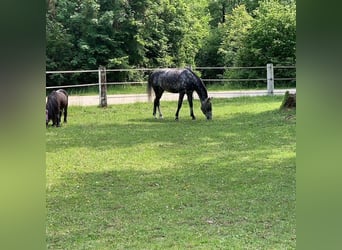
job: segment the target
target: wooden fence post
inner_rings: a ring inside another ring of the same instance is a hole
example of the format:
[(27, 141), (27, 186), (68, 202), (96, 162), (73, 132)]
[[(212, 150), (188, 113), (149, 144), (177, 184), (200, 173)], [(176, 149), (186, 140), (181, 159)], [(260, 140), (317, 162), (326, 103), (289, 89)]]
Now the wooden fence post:
[(267, 91), (269, 95), (273, 95), (274, 89), (274, 70), (273, 65), (274, 64), (270, 63), (268, 64), (267, 65)]
[(106, 72), (106, 68), (103, 66), (99, 66), (99, 106), (102, 107), (107, 107), (107, 95)]

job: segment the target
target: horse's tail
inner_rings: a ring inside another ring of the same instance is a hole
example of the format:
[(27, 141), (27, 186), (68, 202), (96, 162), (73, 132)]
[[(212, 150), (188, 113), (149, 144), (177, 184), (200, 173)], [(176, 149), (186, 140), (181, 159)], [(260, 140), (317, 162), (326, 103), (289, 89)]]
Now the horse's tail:
[(151, 101), (152, 93), (152, 86), (153, 78), (152, 80), (153, 76), (153, 72), (152, 74), (150, 74), (148, 78), (147, 87), (148, 101)]
[(49, 117), (53, 117), (54, 115), (58, 113), (58, 107), (57, 95), (56, 91), (52, 91), (49, 95), (47, 99), (46, 108), (47, 111), (48, 109), (48, 113)]

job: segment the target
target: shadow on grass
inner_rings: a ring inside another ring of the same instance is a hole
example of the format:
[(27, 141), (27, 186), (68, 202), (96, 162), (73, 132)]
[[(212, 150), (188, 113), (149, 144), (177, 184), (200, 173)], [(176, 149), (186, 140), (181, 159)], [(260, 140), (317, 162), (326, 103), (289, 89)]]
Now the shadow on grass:
[(73, 172), (63, 175), (60, 184), (49, 188), (47, 203), (47, 240), (50, 248), (77, 249), (91, 248), (102, 249), (105, 245), (108, 249), (129, 248), (172, 248), (185, 249), (199, 246), (209, 249), (224, 247), (228, 245), (243, 248), (294, 248), (295, 226), (295, 161), (294, 156), (277, 161), (254, 162), (257, 160), (246, 158), (232, 164), (226, 162), (227, 158), (223, 157), (214, 164), (210, 160), (198, 165), (196, 161), (179, 169), (163, 169), (155, 171), (118, 170), (84, 173)]

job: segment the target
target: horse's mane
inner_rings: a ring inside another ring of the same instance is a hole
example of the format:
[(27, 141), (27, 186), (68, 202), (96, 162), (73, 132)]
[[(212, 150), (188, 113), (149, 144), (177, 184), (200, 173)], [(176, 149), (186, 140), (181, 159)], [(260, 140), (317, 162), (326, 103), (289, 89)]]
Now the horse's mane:
[(186, 68), (187, 70), (191, 72), (200, 83), (205, 87), (205, 86), (201, 78), (199, 77), (198, 76), (195, 72), (193, 72), (191, 68), (187, 67)]
[(206, 87), (203, 82), (201, 78), (197, 76), (197, 74), (193, 72), (190, 68), (186, 67), (187, 70), (194, 75), (198, 82), (200, 86), (198, 87), (201, 87), (197, 90), (196, 90), (199, 95), (200, 98), (207, 98), (208, 96), (207, 90)]

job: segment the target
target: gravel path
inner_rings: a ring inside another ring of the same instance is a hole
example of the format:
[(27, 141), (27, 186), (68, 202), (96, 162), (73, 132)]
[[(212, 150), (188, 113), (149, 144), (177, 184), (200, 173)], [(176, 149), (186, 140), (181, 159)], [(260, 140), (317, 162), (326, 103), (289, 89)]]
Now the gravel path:
[[(107, 105), (119, 104), (123, 104), (141, 102), (148, 102), (147, 94), (122, 94), (118, 95), (107, 95)], [(218, 91), (208, 92), (208, 96), (215, 98), (231, 98), (243, 96), (260, 96), (267, 95), (267, 90), (253, 90), (251, 91)], [(90, 106), (99, 105), (99, 96), (69, 96), (69, 105), (80, 106)], [(169, 93), (165, 91), (160, 101), (166, 100), (169, 101), (174, 101), (178, 100), (178, 94)], [(276, 95), (283, 95), (287, 90), (291, 93), (295, 93), (297, 89), (283, 89), (281, 90), (275, 90), (274, 93)], [(194, 94), (194, 99), (198, 99), (197, 94)], [(186, 95), (183, 100), (186, 101)]]

